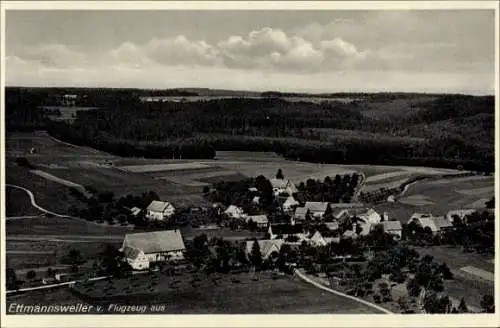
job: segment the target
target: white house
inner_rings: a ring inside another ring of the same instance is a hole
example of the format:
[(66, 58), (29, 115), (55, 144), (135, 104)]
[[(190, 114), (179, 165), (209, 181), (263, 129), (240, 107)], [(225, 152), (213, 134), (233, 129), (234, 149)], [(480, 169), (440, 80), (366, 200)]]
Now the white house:
[(288, 212), (292, 211), (293, 209), (299, 205), (299, 202), (292, 196), (290, 196), (286, 198), (286, 200), (282, 203), (282, 207), (283, 211)]
[(300, 241), (307, 239), (303, 226), (299, 224), (271, 224), (268, 229), (268, 234), (269, 232), (270, 239), (275, 239), (281, 236), (282, 239), (286, 239), (289, 236), (294, 235), (298, 237)]
[[(260, 250), (263, 259), (267, 259), (273, 252), (279, 253), (281, 248), (284, 243), (283, 240), (279, 239), (275, 239), (273, 240), (257, 240)], [(251, 254), (253, 246), (255, 241), (247, 241), (246, 244), (246, 253), (248, 257)]]
[(340, 241), (340, 237), (336, 236), (336, 237), (323, 233), (323, 235), (320, 231), (316, 231), (310, 239), (310, 243), (315, 246), (324, 246), (330, 243), (339, 243)]
[(304, 221), (306, 218), (308, 209), (304, 207), (297, 207), (295, 210), (293, 217), (295, 221)]
[(163, 220), (167, 219), (172, 216), (175, 212), (175, 209), (173, 205), (168, 202), (158, 201), (155, 200), (150, 203), (146, 209), (146, 213), (145, 217), (150, 220)]
[(369, 209), (364, 212), (358, 213), (356, 216), (362, 220), (368, 223), (372, 224), (376, 224), (381, 222), (381, 216), (376, 211), (372, 209)]
[(140, 233), (126, 234), (121, 249), (124, 253), (127, 261), (135, 270), (140, 270), (149, 268), (150, 263), (158, 261), (180, 260), (184, 259), (185, 245), (181, 234), (179, 230), (167, 230), (165, 231), (159, 231)]
[(245, 216), (243, 209), (235, 205), (230, 205), (224, 212), (228, 217), (237, 219), (242, 218)]
[(286, 179), (276, 179), (274, 178), (269, 180), (273, 188), (274, 195), (276, 196), (282, 193), (288, 193), (288, 195), (293, 195), (293, 194), (298, 192), (298, 191), (295, 185), (290, 180)]
[(427, 214), (415, 213), (410, 219), (407, 223), (416, 222), (424, 228), (428, 227), (432, 232), (433, 234), (437, 234), (447, 229), (453, 228), (453, 225), (447, 220), (443, 216), (437, 217), (432, 216), (432, 214)]
[(329, 205), (328, 202), (305, 202), (305, 207), (310, 213), (314, 218), (322, 218), (324, 215)]
[(252, 221), (256, 223), (257, 227), (263, 228), (261, 227), (267, 227), (268, 223), (269, 223), (268, 219), (266, 215), (248, 215), (250, 216), (245, 216), (245, 220), (248, 224), (249, 221)]
[(384, 221), (380, 223), (383, 227), (385, 233), (391, 234), (395, 236), (399, 239), (402, 237), (402, 226), (400, 221)]
[(131, 215), (136, 216), (141, 212), (141, 209), (137, 207), (132, 207), (130, 210)]

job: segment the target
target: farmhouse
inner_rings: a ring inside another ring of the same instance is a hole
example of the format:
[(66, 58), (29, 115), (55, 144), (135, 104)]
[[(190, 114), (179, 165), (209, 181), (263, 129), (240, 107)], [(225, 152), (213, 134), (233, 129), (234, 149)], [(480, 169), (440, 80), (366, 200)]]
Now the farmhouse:
[(452, 229), (453, 225), (447, 220), (443, 216), (439, 217), (435, 217), (430, 214), (425, 214), (415, 213), (411, 218), (408, 223), (415, 222), (420, 225), (424, 228), (428, 227), (432, 232), (433, 234), (437, 234), (444, 231), (448, 229)]
[(290, 180), (286, 179), (270, 179), (270, 182), (273, 188), (274, 195), (276, 196), (282, 193), (286, 193), (289, 195), (293, 195), (293, 194), (298, 192), (297, 188), (296, 187)]
[(305, 202), (305, 207), (310, 213), (314, 218), (322, 218), (327, 210), (329, 205), (328, 202)]
[(325, 226), (331, 231), (337, 231), (339, 228), (339, 222), (336, 220), (335, 220), (331, 222), (325, 222)]
[(385, 232), (392, 235), (397, 236), (397, 237), (399, 240), (402, 236), (402, 226), (400, 221), (384, 221), (380, 223), (383, 227), (384, 231)]
[(247, 216), (246, 215), (245, 220), (248, 224), (251, 221), (255, 222), (257, 226), (257, 227), (262, 228), (267, 227), (267, 226), (269, 223), (268, 219), (266, 215), (253, 215), (251, 216)]
[(175, 213), (175, 209), (171, 203), (167, 202), (153, 200), (146, 209), (146, 218), (152, 220), (164, 220), (170, 217)]
[[(274, 252), (279, 253), (281, 248), (284, 243), (283, 240), (277, 239), (273, 239), (275, 240), (258, 240), (257, 242), (259, 245), (260, 251), (263, 259), (267, 259), (270, 255), (274, 253)], [(246, 241), (246, 253), (248, 257), (251, 254), (253, 246), (255, 241)]]
[(454, 218), (456, 216), (463, 222), (466, 216), (467, 216), (472, 214), (477, 211), (473, 209), (464, 209), (460, 210), (454, 210), (450, 211), (446, 214), (446, 218), (449, 222), (453, 224)]
[(271, 224), (268, 229), (268, 232), (271, 240), (280, 237), (284, 239), (292, 235), (298, 236), (300, 240), (308, 239), (307, 238), (304, 231), (304, 227), (299, 224)]
[(159, 231), (140, 233), (128, 234), (126, 235), (121, 249), (124, 253), (127, 262), (136, 270), (148, 269), (151, 262), (174, 260), (180, 260), (184, 258), (185, 245), (181, 234), (179, 230), (168, 230), (166, 231)]
[(230, 205), (224, 212), (228, 217), (237, 219), (242, 218), (245, 216), (244, 212), (242, 208), (235, 205)]

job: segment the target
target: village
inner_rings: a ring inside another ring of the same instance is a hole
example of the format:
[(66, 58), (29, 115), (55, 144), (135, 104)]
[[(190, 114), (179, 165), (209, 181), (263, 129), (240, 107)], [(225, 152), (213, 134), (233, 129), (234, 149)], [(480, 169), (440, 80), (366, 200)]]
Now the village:
[[(320, 180), (310, 180), (296, 185), (279, 170), (271, 180), (263, 176), (236, 181), (221, 181), (203, 189), (204, 197), (212, 203), (211, 207), (176, 208), (167, 200), (160, 200), (154, 192), (144, 193), (141, 197), (126, 196), (113, 203), (121, 210), (111, 209), (108, 220), (141, 231), (126, 233), (120, 248), (108, 247), (98, 268), (96, 264), (89, 270), (82, 270), (82, 261), (75, 260), (80, 254), (68, 252), (72, 269), (62, 274), (52, 270), (38, 283), (42, 285), (68, 283), (71, 290), (81, 298), (94, 302), (144, 296), (145, 292), (163, 296), (173, 289), (178, 290), (185, 284), (189, 288), (200, 288), (200, 274), (212, 275), (210, 284), (229, 275), (245, 273), (257, 281), (256, 272), (272, 274), (273, 279), (278, 279), (280, 275), (298, 276), (341, 293), (376, 304), (393, 313), (440, 313), (492, 311), (488, 292), (493, 293), (494, 274), (472, 266), (449, 269), (448, 264), (418, 251), (430, 247), (463, 246), (466, 252), (482, 252), (480, 242), (472, 232), (493, 223), (493, 212), (485, 206), (484, 211), (465, 209), (453, 210), (442, 216), (435, 216), (431, 213), (415, 213), (403, 223), (386, 212), (380, 213), (356, 199), (363, 176), (357, 173)], [(464, 297), (448, 294), (445, 285), (455, 277), (459, 278), (462, 283), (476, 287), (485, 292), (481, 304), (485, 304), (482, 309), (466, 304)], [(96, 212), (94, 200), (90, 200), (88, 209), (73, 209), (76, 215), (87, 217)], [(99, 201), (111, 200), (114, 196), (100, 193)], [(18, 276), (11, 285), (11, 289), (20, 289)], [(34, 281), (34, 272), (28, 272), (28, 281)], [(192, 227), (187, 237), (183, 232), (186, 226)], [(240, 278), (230, 278), (231, 283), (238, 283)], [(171, 279), (163, 285), (161, 279)], [(224, 230), (234, 233), (225, 235)]]

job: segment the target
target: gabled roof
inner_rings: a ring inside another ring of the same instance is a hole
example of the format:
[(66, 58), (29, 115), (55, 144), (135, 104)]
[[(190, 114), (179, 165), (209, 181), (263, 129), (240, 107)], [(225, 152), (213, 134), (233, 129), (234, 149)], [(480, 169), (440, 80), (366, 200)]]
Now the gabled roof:
[(435, 224), (433, 219), (430, 217), (421, 217), (417, 219), (418, 221), (416, 222), (420, 222), (423, 228), (428, 227), (432, 230), (430, 231), (436, 232), (439, 230)]
[(269, 180), (273, 188), (282, 189), (291, 189), (289, 190), (293, 192), (291, 193), (297, 192), (297, 189), (294, 184), (290, 180), (286, 179), (278, 179), (274, 178)]
[(169, 202), (165, 202), (155, 200), (151, 202), (147, 208), (147, 210), (154, 212), (161, 212), (165, 211), (166, 208), (167, 210), (167, 207), (172, 206)]
[(382, 225), (383, 225), (385, 231), (387, 231), (402, 230), (402, 226), (400, 221), (383, 221), (379, 223)]
[[(275, 246), (278, 250), (279, 251), (284, 243), (284, 241), (280, 239), (274, 239), (272, 240), (257, 240), (260, 250), (261, 254), (265, 257), (270, 255), (270, 253), (272, 253), (273, 246)], [(254, 242), (255, 241), (247, 241), (246, 244), (246, 249), (247, 253), (251, 253)]]
[(455, 215), (459, 217), (460, 219), (464, 219), (464, 217), (473, 213), (477, 211), (474, 209), (463, 209), (461, 210), (453, 210), (448, 212), (446, 216), (449, 220), (452, 220)]
[(241, 213), (243, 212), (242, 208), (234, 205), (230, 205), (224, 212), (225, 213)]
[(327, 203), (329, 202), (306, 202), (305, 204), (305, 208), (309, 209), (312, 212), (325, 212), (327, 209), (329, 204)]
[(248, 222), (251, 220), (256, 223), (259, 224), (266, 224), (269, 222), (267, 216), (265, 215), (255, 215), (251, 216), (247, 216), (245, 219), (247, 223)]
[(141, 233), (125, 234), (124, 249), (128, 247), (137, 249), (142, 251), (146, 254), (151, 253), (159, 253), (164, 252), (185, 250), (185, 247), (182, 236), (179, 230), (168, 230), (164, 231), (158, 231)]
[(307, 212), (307, 208), (303, 207), (297, 207), (295, 211), (295, 218), (301, 219), (305, 219), (306, 217)]
[(434, 223), (438, 229), (448, 228), (449, 227), (453, 227), (452, 223), (447, 220), (442, 216), (438, 217), (433, 217)]
[(141, 209), (137, 207), (132, 207), (130, 210), (130, 211), (134, 216), (139, 214), (141, 211)]
[(297, 205), (300, 203), (292, 196), (288, 196), (290, 197), (287, 197), (283, 204), (284, 205), (286, 204), (288, 206), (292, 206)]
[(270, 226), (271, 229), (273, 234), (278, 235), (284, 235), (299, 234), (304, 232), (304, 227), (300, 224), (290, 225), (292, 224), (275, 224)]

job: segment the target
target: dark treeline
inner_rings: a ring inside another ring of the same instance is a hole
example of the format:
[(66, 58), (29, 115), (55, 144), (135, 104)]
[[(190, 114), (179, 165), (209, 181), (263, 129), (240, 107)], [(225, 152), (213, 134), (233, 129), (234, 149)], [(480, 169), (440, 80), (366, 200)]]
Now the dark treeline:
[[(142, 103), (138, 97), (153, 94), (134, 89), (78, 89), (87, 106), (100, 107), (95, 110), (79, 111), (73, 124), (49, 122), (37, 108), (56, 95), (52, 89), (22, 89), (6, 88), (6, 125), (8, 131), (46, 128), (54, 136), (79, 145), (86, 145), (123, 156), (140, 156), (154, 158), (214, 158), (214, 149), (225, 150), (273, 151), (293, 160), (330, 163), (356, 163), (427, 166), (468, 169), (482, 171), (493, 171), (494, 155), (493, 138), (484, 138), (494, 132), (494, 98), (457, 95), (446, 95), (419, 104), (419, 109), (404, 119), (374, 118), (363, 115), (363, 102), (339, 103), (290, 102), (275, 96), (259, 98), (236, 98), (186, 102)], [(404, 97), (417, 98), (415, 94), (377, 94), (370, 96), (380, 101)], [(330, 135), (326, 140), (318, 140), (309, 132), (315, 129), (327, 130)], [(389, 138), (363, 137), (356, 131), (372, 131)], [(348, 134), (335, 134), (335, 129), (352, 131), (352, 136)], [(483, 131), (480, 138), (475, 136), (477, 131)], [(435, 130), (428, 130), (433, 125)]]

